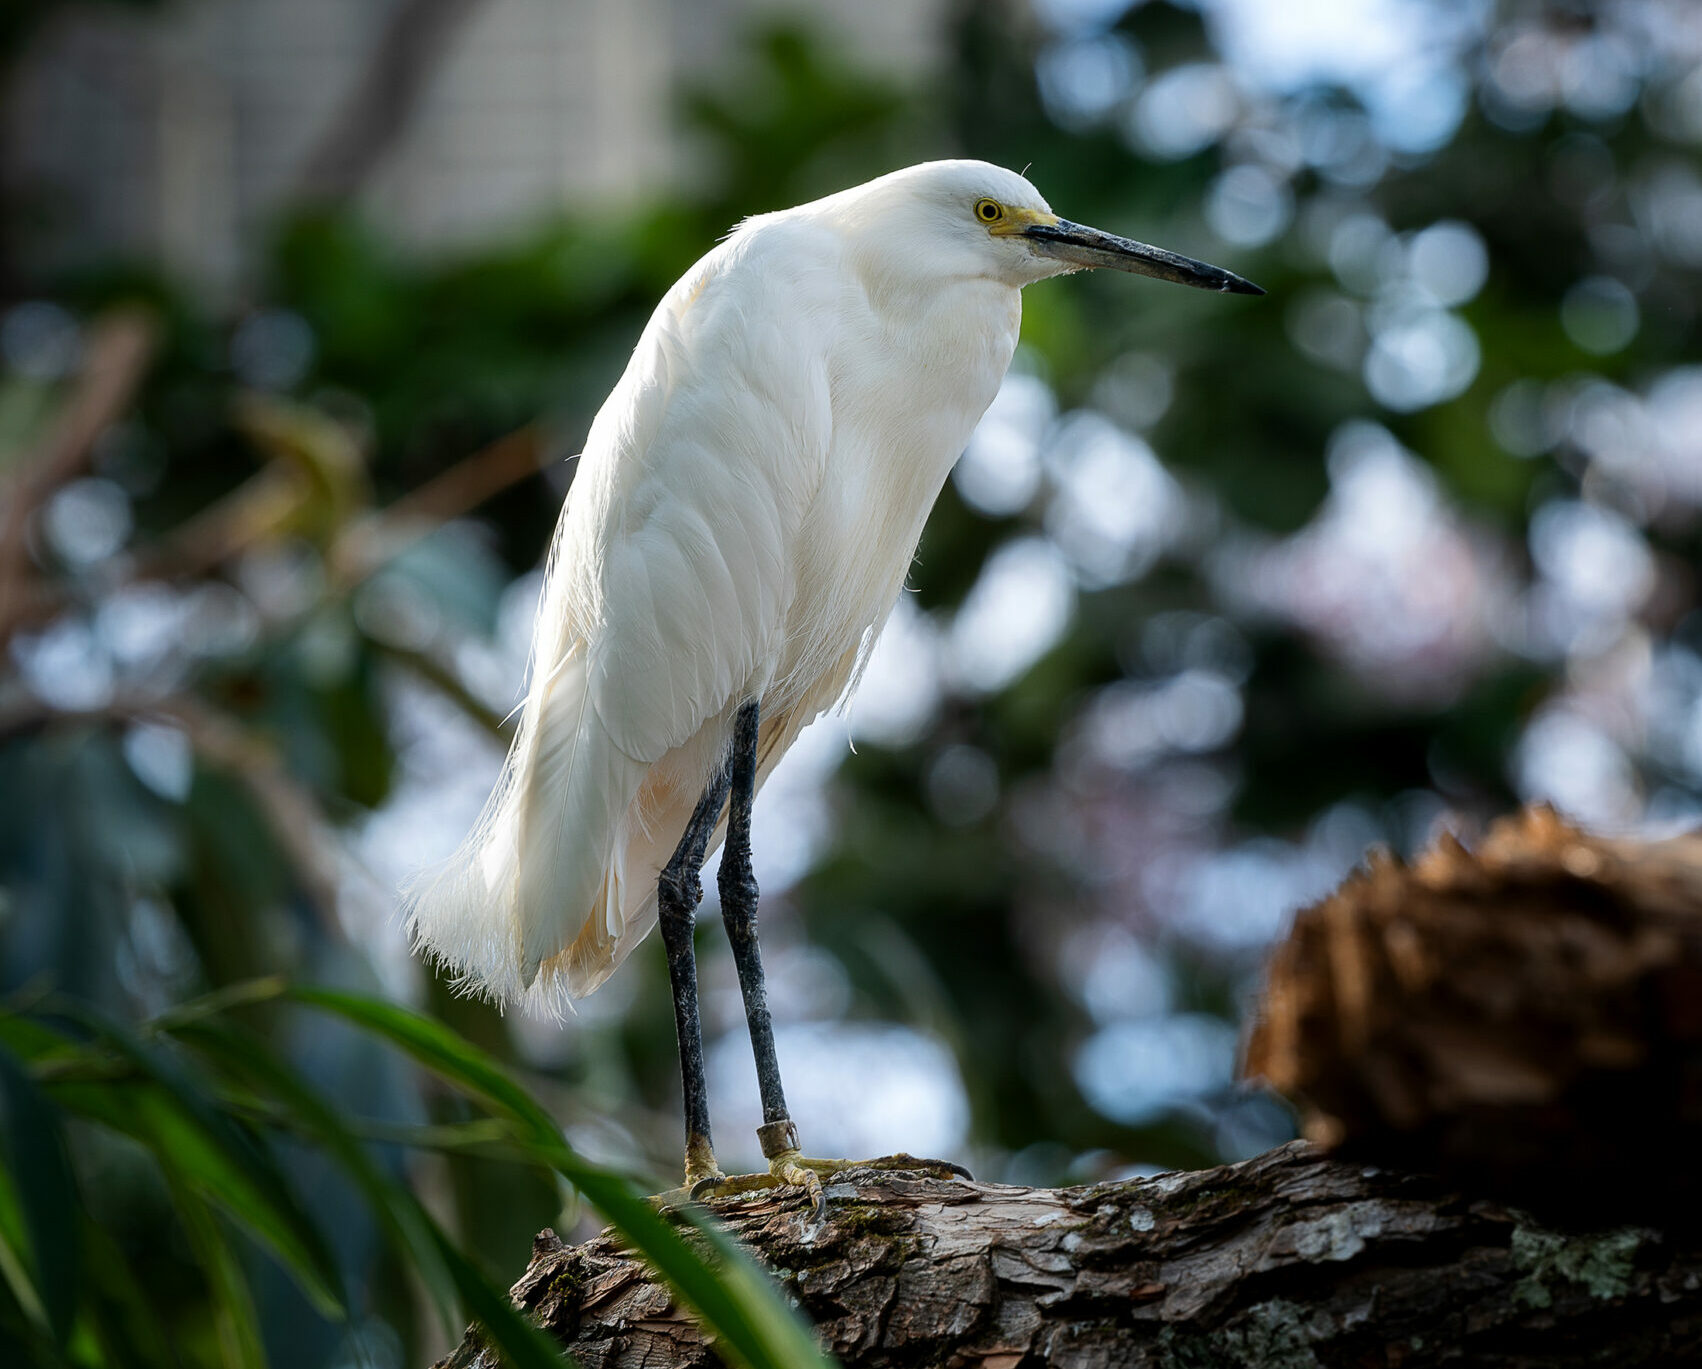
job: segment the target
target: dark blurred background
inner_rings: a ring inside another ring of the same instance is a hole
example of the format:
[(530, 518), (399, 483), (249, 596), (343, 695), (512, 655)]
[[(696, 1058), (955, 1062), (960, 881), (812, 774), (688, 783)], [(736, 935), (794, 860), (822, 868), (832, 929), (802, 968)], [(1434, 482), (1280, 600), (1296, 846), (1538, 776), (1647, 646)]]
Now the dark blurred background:
[[(496, 775), (523, 672), (541, 559), (581, 438), (657, 297), (733, 223), (931, 156), (979, 156), (1027, 172), (1062, 214), (1237, 269), (1271, 291), (1256, 302), (1094, 275), (1030, 289), (1019, 358), (931, 518), (910, 583), (852, 708), (808, 731), (759, 800), (756, 849), (779, 1047), (795, 1115), (814, 1154), (949, 1154), (987, 1178), (1052, 1184), (1242, 1158), (1293, 1134), (1283, 1105), (1231, 1081), (1241, 1012), (1265, 946), (1378, 841), (1403, 851), (1538, 797), (1595, 827), (1675, 826), (1702, 814), (1702, 365), (1702, 10), (1690, 0), (1247, 0), (745, 5), (674, 0), (13, 0), (0, 18), (0, 636), (0, 989), (51, 985), (137, 1018), (203, 990), (272, 971), (420, 1002), (523, 1069), (583, 1152), (674, 1181), (682, 1137), (663, 956), (649, 945), (562, 1027), (459, 1001), (411, 960), (397, 922), (399, 883), (460, 840)], [(534, 1172), (466, 1159), (417, 1161), (413, 1178), (493, 1269), (515, 1273), (538, 1226), (575, 1219)], [(700, 939), (717, 1137), (726, 1163), (757, 1162), (755, 1074), (711, 892)], [(302, 1035), (285, 1044), (348, 1107), (418, 1120), (444, 1100), (339, 1038)], [(405, 1363), (414, 1331), (381, 1315), (352, 1333), (304, 1330), (283, 1287), (268, 1325), (292, 1364)], [(157, 1215), (117, 1154), (102, 1171), (112, 1228), (142, 1232)], [(338, 1237), (354, 1268), (372, 1243), (351, 1211)]]

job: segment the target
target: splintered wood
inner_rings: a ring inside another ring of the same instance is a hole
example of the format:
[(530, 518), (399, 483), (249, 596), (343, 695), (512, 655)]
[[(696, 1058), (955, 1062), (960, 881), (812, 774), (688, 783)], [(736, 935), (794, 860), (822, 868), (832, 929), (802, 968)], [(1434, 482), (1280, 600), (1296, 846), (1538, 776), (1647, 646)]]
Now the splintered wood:
[(1584, 834), (1544, 807), (1498, 822), (1474, 852), (1447, 836), (1409, 867), (1381, 854), (1321, 903), (1302, 912), (1273, 958), (1247, 1047), (1245, 1074), (1264, 1078), (1300, 1103), (1309, 1138), (1356, 1154), (1444, 1171), (1532, 1202), (1554, 1199), (1614, 1214), (1695, 1202), (1702, 1145), (1702, 832), (1658, 842), (1603, 839)]

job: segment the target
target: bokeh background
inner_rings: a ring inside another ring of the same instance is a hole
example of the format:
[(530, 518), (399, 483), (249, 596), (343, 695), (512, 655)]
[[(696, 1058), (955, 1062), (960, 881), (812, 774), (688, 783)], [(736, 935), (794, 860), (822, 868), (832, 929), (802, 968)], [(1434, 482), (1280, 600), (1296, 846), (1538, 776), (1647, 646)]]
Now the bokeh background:
[[(407, 956), (397, 887), (460, 840), (496, 774), (522, 678), (541, 558), (583, 434), (659, 294), (732, 223), (927, 157), (969, 155), (1023, 168), (1063, 214), (1234, 268), (1270, 290), (1258, 301), (1089, 275), (1030, 289), (1018, 362), (934, 510), (909, 584), (852, 707), (807, 731), (759, 800), (756, 840), (767, 961), (789, 1098), (813, 1152), (947, 1154), (993, 1179), (1052, 1184), (1242, 1158), (1293, 1134), (1282, 1104), (1232, 1080), (1239, 1025), (1264, 947), (1378, 841), (1404, 851), (1533, 798), (1599, 827), (1674, 826), (1702, 815), (1702, 364), (1702, 10), (1690, 0), (1198, 0), (748, 5), (735, 0), (14, 0), (0, 16), (0, 957), (0, 988), (54, 987), (139, 1019), (189, 995), (273, 971), (420, 1003), (520, 1067), (584, 1153), (673, 1181), (680, 1144), (677, 1070), (662, 953), (648, 945), (565, 1025), (508, 1018), (453, 996)], [(323, 1214), (375, 1310), (352, 1331), (319, 1323), (280, 1278), (258, 1300), (278, 1362), (405, 1364), (422, 1349), (390, 1258), (329, 1186)], [(535, 1171), (462, 1157), (407, 1160), (411, 1177), (493, 1270), (515, 1272), (537, 1227), (577, 1220)], [(755, 1078), (712, 891), (699, 927), (715, 1125), (724, 1162), (757, 1162)], [(280, 1043), (351, 1111), (418, 1121), (451, 1106), (409, 1073), (327, 1030)], [(167, 1204), (113, 1153), (89, 1182), (111, 1228), (144, 1244)], [(168, 1251), (149, 1277), (188, 1286)]]

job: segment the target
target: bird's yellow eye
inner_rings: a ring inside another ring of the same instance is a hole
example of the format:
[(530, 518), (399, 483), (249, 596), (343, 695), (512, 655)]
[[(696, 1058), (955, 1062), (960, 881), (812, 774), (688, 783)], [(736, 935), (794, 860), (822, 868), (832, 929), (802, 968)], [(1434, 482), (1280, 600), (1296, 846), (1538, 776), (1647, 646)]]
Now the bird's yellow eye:
[(992, 199), (982, 198), (975, 203), (974, 210), (977, 217), (983, 222), (989, 224), (995, 223), (1004, 217), (1005, 212), (1002, 206)]

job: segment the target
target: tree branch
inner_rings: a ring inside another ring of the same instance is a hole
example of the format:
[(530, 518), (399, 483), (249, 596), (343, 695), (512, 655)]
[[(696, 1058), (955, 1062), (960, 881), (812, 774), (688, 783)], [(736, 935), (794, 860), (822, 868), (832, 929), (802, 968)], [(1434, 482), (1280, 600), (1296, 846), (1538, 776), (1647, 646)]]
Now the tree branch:
[[(1302, 1366), (1463, 1364), (1517, 1367), (1688, 1362), (1702, 1353), (1702, 1244), (1641, 1226), (1579, 1231), (1539, 1223), (1515, 1209), (1462, 1196), (1430, 1178), (1333, 1160), (1299, 1141), (1237, 1166), (1062, 1190), (1031, 1189), (853, 1170), (830, 1183), (828, 1217), (818, 1228), (801, 1195), (789, 1190), (712, 1204), (732, 1232), (774, 1271), (848, 1369), (900, 1366), (1059, 1367), (1258, 1365)], [(544, 1232), (513, 1295), (588, 1369), (706, 1369), (721, 1362), (666, 1289), (607, 1235), (575, 1248)], [(436, 1369), (495, 1369), (471, 1333)]]
[(356, 193), (406, 128), (420, 96), (455, 34), (479, 5), (481, 0), (405, 0), (394, 12), (376, 46), (372, 62), (305, 162), (297, 197), (309, 200), (339, 200)]
[(54, 492), (82, 472), (97, 438), (125, 412), (152, 358), (158, 335), (153, 315), (136, 308), (120, 308), (100, 317), (91, 325), (86, 344), (86, 360), (62, 408), (42, 442), (12, 465), (0, 494), (0, 641), (9, 633), (11, 623), (25, 615), (40, 585), (31, 572), (28, 539), (31, 518)]

